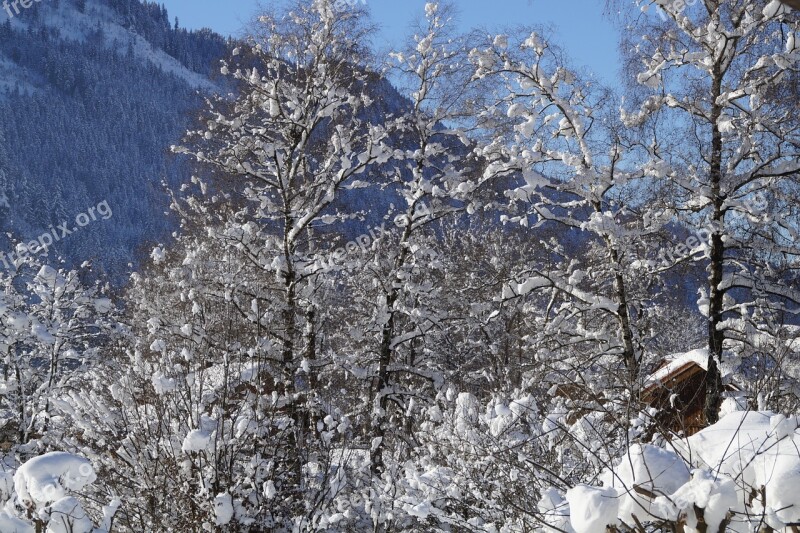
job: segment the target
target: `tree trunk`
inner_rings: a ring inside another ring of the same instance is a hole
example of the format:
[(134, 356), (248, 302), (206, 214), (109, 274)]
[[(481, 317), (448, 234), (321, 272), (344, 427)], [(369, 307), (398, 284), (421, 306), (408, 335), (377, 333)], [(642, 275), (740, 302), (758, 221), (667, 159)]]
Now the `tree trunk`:
[(724, 333), (718, 329), (722, 321), (724, 291), (720, 287), (724, 274), (725, 245), (721, 234), (724, 229), (723, 195), (721, 190), (722, 174), (722, 135), (718, 126), (718, 121), (723, 111), (722, 107), (716, 103), (722, 91), (722, 73), (718, 62), (714, 69), (712, 84), (712, 102), (714, 102), (711, 113), (712, 137), (712, 148), (710, 164), (710, 186), (713, 204), (712, 223), (714, 227), (711, 243), (709, 274), (708, 341), (708, 366), (705, 381), (705, 398), (704, 413), (707, 425), (718, 422), (723, 390), (721, 371), (718, 364), (722, 361)]
[[(395, 334), (395, 321), (394, 306), (400, 296), (400, 289), (396, 284), (386, 295), (386, 308), (389, 316), (382, 328), (382, 334), (379, 352), (379, 367), (375, 393), (380, 395), (379, 404), (380, 412), (378, 418), (372, 420), (372, 439), (382, 439), (370, 452), (370, 468), (373, 475), (378, 475), (383, 472), (384, 468), (383, 452), (386, 444), (385, 440), (389, 406), (387, 396), (382, 392), (390, 386), (390, 373), (388, 367), (391, 362), (393, 348), (392, 344)], [(416, 201), (408, 212), (408, 220), (399, 243), (400, 251), (395, 262), (395, 271), (398, 272), (404, 266), (409, 254), (408, 242), (412, 234), (414, 213), (416, 212)], [(397, 278), (395, 283), (402, 283), (401, 279)]]
[[(623, 361), (626, 367), (630, 384), (635, 385), (639, 372), (639, 361), (636, 355), (633, 339), (629, 309), (629, 299), (620, 261), (619, 253), (610, 238), (606, 237), (604, 241), (608, 251), (609, 259), (614, 270), (614, 287), (616, 303), (618, 307), (617, 315), (623, 344)], [(593, 206), (596, 213), (602, 213), (602, 204), (598, 201), (594, 201)]]
[(372, 475), (380, 475), (384, 469), (383, 452), (385, 445), (385, 426), (388, 415), (388, 400), (384, 392), (390, 385), (390, 375), (388, 367), (391, 362), (392, 342), (394, 335), (394, 317), (393, 308), (397, 298), (397, 292), (395, 288), (387, 298), (387, 308), (389, 312), (389, 317), (382, 330), (382, 335), (379, 353), (379, 367), (375, 392), (379, 397), (379, 407), (381, 411), (373, 422), (372, 439), (382, 439), (376, 446), (372, 445), (370, 455), (371, 469)]
[(615, 288), (617, 304), (619, 305), (618, 314), (623, 342), (623, 359), (629, 375), (630, 383), (635, 385), (639, 372), (639, 363), (633, 342), (633, 333), (631, 327), (630, 316), (628, 308), (629, 303), (625, 281), (622, 273), (617, 251), (612, 247), (610, 251), (611, 258), (615, 269)]

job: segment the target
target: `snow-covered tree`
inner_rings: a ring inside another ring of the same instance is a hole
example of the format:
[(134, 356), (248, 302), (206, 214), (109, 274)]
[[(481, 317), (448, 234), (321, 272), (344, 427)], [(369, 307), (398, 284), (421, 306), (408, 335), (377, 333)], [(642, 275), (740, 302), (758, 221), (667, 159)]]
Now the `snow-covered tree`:
[(658, 7), (666, 20), (652, 16), (650, 24), (641, 23), (633, 33), (642, 37), (629, 43), (630, 54), (639, 70), (638, 110), (623, 112), (626, 125), (648, 132), (649, 163), (670, 181), (668, 211), (699, 234), (668, 255), (696, 259), (708, 270), (707, 286), (700, 291), (699, 309), (708, 319), (707, 341), (709, 350), (705, 415), (709, 424), (717, 420), (723, 390), (720, 366), (734, 363), (725, 356), (734, 353), (741, 356), (778, 349), (781, 326), (796, 312), (800, 296), (792, 286), (797, 270), (797, 178), (800, 167), (797, 114), (790, 88), (796, 81), (800, 49), (796, 44), (796, 24), (780, 2), (721, 1), (711, 0), (691, 5), (666, 2), (639, 2), (645, 7)]
[(237, 89), (237, 95), (209, 101), (201, 130), (190, 131), (178, 152), (192, 155), (198, 163), (198, 176), (173, 203), (183, 222), (183, 235), (174, 249), (155, 248), (147, 275), (136, 277), (131, 290), (131, 339), (108, 368), (118, 376), (119, 386), (108, 393), (96, 390), (107, 406), (73, 405), (81, 425), (99, 427), (95, 432), (100, 447), (123, 443), (106, 463), (113, 488), (133, 483), (135, 496), (119, 515), (128, 528), (189, 529), (200, 527), (306, 528), (319, 523), (331, 499), (331, 440), (347, 437), (347, 421), (332, 405), (333, 390), (325, 373), (332, 362), (319, 353), (327, 311), (323, 257), (331, 234), (353, 214), (341, 210), (341, 195), (364, 185), (356, 178), (392, 155), (385, 145), (386, 128), (363, 117), (368, 116), (366, 31), (358, 12), (340, 14), (328, 1), (296, 2), (289, 10), (260, 18), (261, 36), (237, 48), (221, 70)]
[[(206, 129), (190, 132), (191, 147), (178, 149), (226, 176), (211, 187), (232, 188), (242, 209), (234, 219), (226, 220), (218, 235), (247, 250), (250, 259), (267, 276), (277, 276), (281, 283), (280, 320), (272, 324), (271, 333), (280, 356), (279, 375), (275, 375), (275, 390), (292, 416), (294, 428), (289, 431), (296, 452), (286, 459), (295, 461), (297, 483), (308, 457), (306, 438), (312, 438), (314, 422), (310, 419), (308, 385), (315, 377), (314, 347), (304, 332), (314, 330), (314, 295), (317, 285), (315, 256), (320, 227), (349, 215), (336, 212), (335, 203), (345, 189), (359, 186), (356, 178), (373, 164), (387, 161), (390, 154), (384, 144), (385, 128), (360, 118), (360, 112), (371, 103), (363, 92), (367, 74), (365, 68), (367, 34), (358, 12), (338, 13), (330, 1), (297, 2), (286, 13), (262, 16), (263, 37), (235, 51), (236, 57), (223, 65), (222, 72), (236, 82), (240, 93), (230, 106), (224, 98), (210, 103)], [(273, 314), (277, 309), (258, 306), (259, 313)], [(264, 302), (253, 292), (254, 306)]]
[(371, 452), (371, 469), (375, 475), (384, 471), (383, 451), (393, 439), (388, 433), (390, 427), (397, 429), (411, 427), (394, 418), (392, 411), (412, 415), (419, 387), (412, 384), (415, 377), (434, 383), (440, 380), (426, 342), (426, 337), (431, 331), (442, 328), (443, 315), (435, 309), (437, 289), (431, 281), (438, 266), (437, 253), (431, 245), (432, 226), (459, 210), (457, 204), (478, 186), (467, 178), (465, 165), (461, 165), (456, 152), (463, 147), (457, 134), (444, 126), (455, 117), (453, 111), (460, 97), (458, 80), (463, 77), (462, 55), (449, 31), (450, 11), (435, 3), (427, 3), (425, 23), (413, 40), (412, 48), (404, 52), (392, 54), (398, 79), (410, 86), (411, 108), (388, 128), (396, 147), (393, 164), (394, 168), (390, 190), (400, 198), (401, 205), (386, 217), (394, 222), (389, 236), (376, 247), (373, 271), (381, 288), (373, 319), (378, 341), (372, 400), (372, 437), (376, 440)]
[(109, 314), (112, 310), (111, 300), (104, 296), (100, 287), (88, 287), (84, 285), (79, 271), (57, 270), (28, 255), (26, 245), (18, 244), (17, 249), (22, 257), (13, 262), (12, 269), (0, 271), (0, 283), (2, 287), (2, 311), (3, 389), (2, 397), (4, 425), (4, 438), (13, 446), (25, 445), (31, 440), (44, 438), (48, 431), (58, 432), (64, 429), (52, 425), (53, 402), (83, 386), (82, 379), (99, 359), (102, 343), (106, 341), (113, 328), (113, 323)]
[(524, 319), (531, 323), (523, 347), (538, 368), (521, 384), (530, 388), (546, 384), (542, 412), (554, 434), (549, 445), (572, 458), (567, 470), (596, 469), (594, 457), (614, 458), (628, 439), (645, 428), (630, 424), (639, 418), (638, 392), (644, 377), (642, 370), (650, 334), (642, 325), (659, 293), (657, 285), (637, 277), (635, 265), (649, 254), (653, 241), (661, 227), (656, 219), (648, 225), (645, 186), (653, 169), (633, 164), (639, 147), (624, 136), (624, 129), (616, 117), (613, 93), (569, 69), (561, 52), (538, 33), (527, 29), (512, 35), (495, 35), (471, 51), (475, 82), (484, 88), (477, 127), (489, 131), (475, 153), (484, 163), (483, 177), (505, 188), (506, 203), (501, 220), (526, 231), (542, 251), (521, 265), (496, 297), (504, 302), (526, 299)]

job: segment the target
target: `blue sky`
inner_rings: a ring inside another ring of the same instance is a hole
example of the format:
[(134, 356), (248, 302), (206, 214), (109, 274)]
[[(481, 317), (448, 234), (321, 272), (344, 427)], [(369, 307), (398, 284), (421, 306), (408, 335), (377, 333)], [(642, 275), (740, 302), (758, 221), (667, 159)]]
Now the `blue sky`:
[[(602, 15), (603, 2), (599, 0), (457, 0), (460, 13), (459, 21), (465, 29), (476, 27), (494, 28), (519, 25), (551, 25), (557, 37), (557, 42), (568, 51), (576, 65), (585, 66), (609, 82), (616, 77), (618, 59), (616, 30), (613, 24)], [(246, 23), (257, 13), (259, 4), (267, 4), (256, 0), (160, 0), (168, 9), (172, 17), (179, 16), (181, 27), (194, 28), (209, 27), (225, 35), (238, 35)], [(392, 43), (399, 42), (406, 33), (410, 22), (421, 13), (427, 0), (350, 0), (365, 3), (382, 29), (375, 44), (389, 47)]]

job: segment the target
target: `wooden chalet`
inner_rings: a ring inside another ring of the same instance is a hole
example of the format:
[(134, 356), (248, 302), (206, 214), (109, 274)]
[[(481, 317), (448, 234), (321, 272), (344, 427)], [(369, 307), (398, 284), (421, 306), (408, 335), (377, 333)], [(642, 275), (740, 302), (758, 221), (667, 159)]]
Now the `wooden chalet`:
[[(663, 430), (686, 436), (694, 435), (706, 426), (704, 407), (706, 389), (705, 380), (707, 369), (707, 350), (695, 350), (666, 360), (647, 380), (641, 394), (642, 401), (659, 410), (655, 418)], [(725, 390), (732, 392), (740, 390), (729, 383)]]

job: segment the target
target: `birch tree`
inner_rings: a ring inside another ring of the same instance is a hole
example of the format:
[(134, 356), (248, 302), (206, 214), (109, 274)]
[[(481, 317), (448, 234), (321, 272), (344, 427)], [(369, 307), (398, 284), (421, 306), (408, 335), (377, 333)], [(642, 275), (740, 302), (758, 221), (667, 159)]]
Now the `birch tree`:
[(646, 7), (659, 7), (669, 20), (652, 17), (637, 30), (645, 36), (629, 44), (631, 58), (639, 67), (639, 110), (624, 113), (629, 127), (645, 126), (654, 132), (650, 140), (650, 163), (671, 179), (671, 206), (677, 219), (705, 236), (688, 243), (683, 255), (698, 260), (707, 269), (708, 279), (697, 304), (707, 318), (708, 370), (706, 377), (705, 421), (715, 423), (723, 396), (721, 365), (734, 363), (728, 355), (768, 348), (758, 345), (759, 331), (768, 335), (788, 316), (796, 314), (800, 295), (791, 285), (797, 269), (796, 218), (797, 173), (800, 168), (796, 106), (785, 94), (796, 74), (800, 56), (796, 42), (797, 25), (779, 1), (763, 2), (706, 0), (689, 7), (667, 2), (641, 2)]

